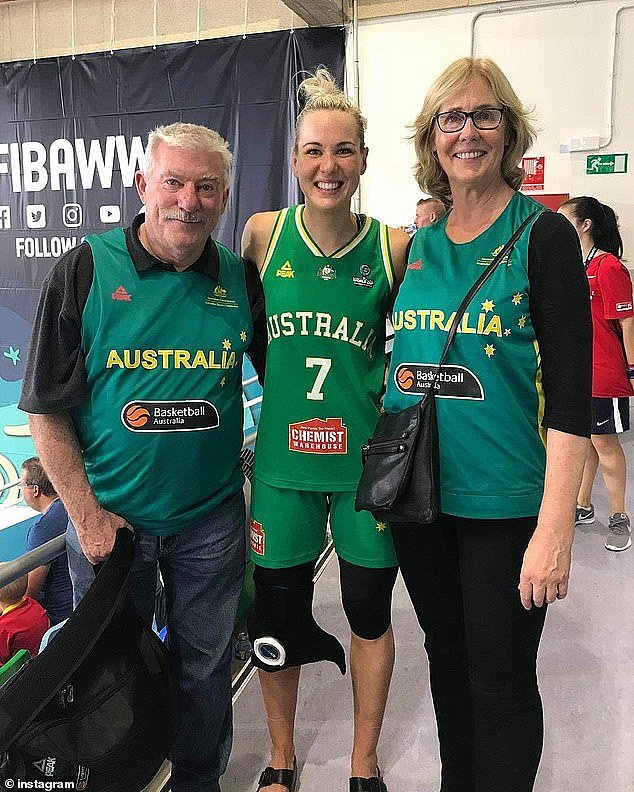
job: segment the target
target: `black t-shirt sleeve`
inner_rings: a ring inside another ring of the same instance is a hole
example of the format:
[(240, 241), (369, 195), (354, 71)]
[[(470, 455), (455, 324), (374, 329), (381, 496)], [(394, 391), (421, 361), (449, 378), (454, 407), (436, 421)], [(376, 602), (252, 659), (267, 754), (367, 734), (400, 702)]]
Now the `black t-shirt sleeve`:
[(528, 250), (528, 272), (530, 288), (530, 313), (539, 346), (545, 404), (542, 426), (579, 436), (589, 436), (591, 421), (592, 345), (592, 326), (588, 282), (583, 267), (577, 233), (566, 218), (554, 212), (545, 212), (536, 221), (531, 229)]
[(266, 359), (267, 338), (266, 319), (264, 293), (260, 276), (256, 266), (253, 262), (243, 259), (245, 271), (246, 287), (253, 320), (254, 334), (249, 348), (247, 352), (257, 373), (260, 384), (264, 384), (265, 363)]
[(87, 396), (87, 375), (81, 343), (81, 318), (92, 282), (94, 266), (90, 246), (85, 242), (61, 257), (46, 277), (42, 286), (27, 359), (19, 408), (29, 413), (44, 414), (66, 411), (84, 401)]

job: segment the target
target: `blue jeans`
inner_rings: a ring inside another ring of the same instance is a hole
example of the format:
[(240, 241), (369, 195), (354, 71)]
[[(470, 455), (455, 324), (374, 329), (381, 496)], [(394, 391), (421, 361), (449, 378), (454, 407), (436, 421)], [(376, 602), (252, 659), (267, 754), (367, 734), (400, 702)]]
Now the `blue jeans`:
[[(206, 518), (180, 533), (165, 537), (158, 537), (139, 532), (135, 533), (135, 553), (130, 579), (131, 593), (142, 618), (151, 625), (154, 608), (157, 562), (160, 566), (166, 592), (168, 641), (179, 681), (180, 699), (180, 727), (170, 755), (173, 764), (171, 787), (174, 792), (220, 792), (219, 779), (226, 769), (232, 742), (231, 673), (231, 638), (243, 583), (246, 553), (244, 497), (241, 490), (220, 505)], [(92, 567), (85, 559), (71, 571), (74, 589), (77, 580), (77, 594), (84, 593), (93, 577)], [(76, 535), (66, 537), (71, 549), (69, 565), (76, 563)]]
[(66, 536), (66, 548), (69, 573), (71, 581), (73, 594), (73, 610), (78, 604), (83, 598), (94, 579), (94, 571), (93, 567), (83, 554), (74, 525), (69, 518), (67, 525)]

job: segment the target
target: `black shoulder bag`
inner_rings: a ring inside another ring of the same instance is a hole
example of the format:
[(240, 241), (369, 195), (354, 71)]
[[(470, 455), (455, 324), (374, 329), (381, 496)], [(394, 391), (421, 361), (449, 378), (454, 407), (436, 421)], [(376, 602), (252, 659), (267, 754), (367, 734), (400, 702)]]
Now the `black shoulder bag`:
[(118, 531), (113, 552), (101, 566), (89, 590), (53, 640), (0, 689), (0, 788), (20, 788), (19, 778), (30, 788), (53, 789), (72, 782), (72, 789), (90, 792), (138, 792), (150, 782), (170, 749), (177, 727), (177, 684), (166, 647), (138, 616), (129, 592), (128, 580), (133, 554), (133, 535), (126, 527)]
[(434, 380), (421, 400), (398, 413), (382, 413), (374, 433), (362, 450), (363, 468), (356, 494), (355, 511), (369, 510), (377, 520), (392, 522), (410, 522), (429, 524), (437, 519), (439, 511), (439, 449), (434, 386), (465, 310), (475, 295), (504, 258), (508, 255), (530, 221), (543, 210), (536, 210), (518, 228), (473, 285), (457, 310), (447, 336)]

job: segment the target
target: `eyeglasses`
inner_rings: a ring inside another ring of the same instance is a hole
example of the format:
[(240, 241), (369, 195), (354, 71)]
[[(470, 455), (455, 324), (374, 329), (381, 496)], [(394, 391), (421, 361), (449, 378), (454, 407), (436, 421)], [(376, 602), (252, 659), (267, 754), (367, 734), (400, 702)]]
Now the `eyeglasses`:
[(483, 108), (470, 112), (458, 110), (453, 110), (441, 113), (437, 113), (435, 117), (438, 128), (445, 133), (452, 133), (460, 131), (465, 127), (467, 119), (471, 118), (474, 126), (480, 130), (492, 130), (497, 128), (501, 123), (504, 111), (504, 108)]

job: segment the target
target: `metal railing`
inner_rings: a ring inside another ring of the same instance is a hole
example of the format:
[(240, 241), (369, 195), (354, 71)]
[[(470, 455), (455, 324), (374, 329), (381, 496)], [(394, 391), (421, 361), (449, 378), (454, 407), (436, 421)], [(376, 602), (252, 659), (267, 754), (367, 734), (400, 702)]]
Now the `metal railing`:
[(4, 586), (25, 574), (41, 566), (46, 565), (65, 552), (66, 546), (66, 538), (64, 533), (32, 550), (23, 554), (13, 561), (6, 562), (0, 571), (0, 587)]

